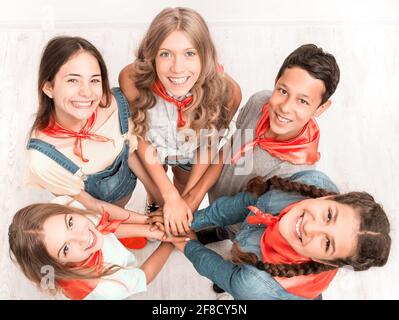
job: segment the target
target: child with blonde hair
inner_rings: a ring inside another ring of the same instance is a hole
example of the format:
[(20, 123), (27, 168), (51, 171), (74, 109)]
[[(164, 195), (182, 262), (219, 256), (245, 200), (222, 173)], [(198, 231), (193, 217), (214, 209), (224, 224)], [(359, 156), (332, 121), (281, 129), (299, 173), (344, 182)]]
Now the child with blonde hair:
[[(200, 149), (199, 131), (205, 129), (213, 131), (227, 129), (231, 120), (241, 101), (241, 92), (239, 86), (224, 71), (218, 60), (215, 48), (205, 21), (198, 13), (191, 9), (178, 7), (164, 9), (153, 20), (139, 47), (136, 60), (121, 71), (120, 78), (120, 85), (124, 93), (129, 100), (135, 126), (134, 132), (139, 136), (138, 154), (149, 174), (158, 186), (164, 202), (163, 210), (166, 230), (174, 234), (188, 232), (192, 214), (188, 204), (181, 197), (195, 185), (208, 167), (211, 160), (211, 152), (204, 154), (207, 149), (207, 141), (201, 143), (206, 147)], [(162, 165), (171, 165), (174, 176), (174, 185), (170, 182)]]

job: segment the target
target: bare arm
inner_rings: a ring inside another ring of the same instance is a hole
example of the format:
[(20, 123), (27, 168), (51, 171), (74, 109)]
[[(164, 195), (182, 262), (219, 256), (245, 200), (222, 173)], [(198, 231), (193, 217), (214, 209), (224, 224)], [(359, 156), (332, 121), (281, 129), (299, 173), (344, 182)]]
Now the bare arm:
[(155, 278), (162, 268), (166, 262), (174, 247), (171, 243), (165, 243), (165, 242), (160, 244), (160, 245), (152, 254), (143, 264), (141, 268), (146, 275), (147, 283), (148, 284)]
[(201, 163), (197, 163), (192, 166), (192, 167), (190, 175), (184, 190), (182, 194), (183, 198), (184, 198), (187, 193), (200, 181), (202, 177), (209, 167), (211, 165), (208, 163), (203, 164)]
[(183, 253), (184, 253), (185, 245), (186, 247), (187, 242), (174, 242), (173, 244), (177, 249)]
[(204, 151), (201, 147), (197, 149), (196, 155), (196, 159), (195, 164), (193, 164), (189, 178), (186, 184), (183, 192), (182, 195), (185, 196), (187, 192), (195, 186), (204, 174), (210, 165), (213, 157), (211, 148), (206, 148)]
[(123, 220), (128, 219), (123, 223), (128, 223), (143, 224), (147, 223), (147, 216), (119, 207), (115, 205), (95, 198), (85, 191), (83, 189), (78, 195), (73, 198), (81, 203), (85, 208), (89, 210), (94, 211), (101, 214), (103, 211), (107, 211), (110, 215), (110, 219)]
[(155, 239), (161, 241), (171, 242), (172, 241), (177, 242), (181, 242), (185, 241), (186, 237), (184, 236), (179, 237), (171, 236), (167, 236), (164, 231), (149, 224), (120, 224), (115, 232), (116, 237), (119, 238), (142, 237)]
[(229, 120), (230, 122), (233, 118), (241, 102), (242, 96), (241, 90), (240, 87), (237, 82), (226, 73), (224, 73), (224, 77), (231, 88), (232, 92), (232, 94), (228, 105), (229, 109)]
[(135, 86), (133, 78), (133, 63), (129, 64), (122, 69), (119, 75), (119, 85), (121, 89), (125, 96), (128, 100), (130, 102), (134, 101), (137, 97), (138, 95), (138, 91)]
[(153, 180), (155, 181), (164, 201), (164, 205), (163, 210), (165, 218), (165, 227), (167, 234), (172, 234), (176, 235), (185, 233), (189, 231), (188, 221), (192, 221), (192, 213), (189, 207), (181, 197), (178, 191), (169, 179), (157, 155), (156, 149), (147, 141), (139, 137), (137, 153), (147, 171)]
[(163, 205), (164, 201), (160, 192), (157, 186), (145, 168), (141, 160), (138, 156), (136, 152), (134, 152), (129, 155), (128, 162), (129, 167), (143, 184), (146, 190), (150, 193), (152, 197), (158, 205)]
[[(201, 161), (193, 167), (193, 170), (188, 182), (183, 193), (183, 196), (193, 212), (198, 209), (201, 202), (210, 188), (216, 183), (223, 169), (223, 150), (222, 148), (217, 156), (219, 159), (210, 165), (210, 158), (205, 162)], [(229, 122), (232, 120), (241, 102), (242, 96), (240, 87), (237, 82), (226, 73), (224, 73), (223, 77), (227, 82), (230, 87), (232, 92), (228, 106), (229, 106)], [(209, 155), (210, 153), (208, 149)]]
[[(178, 191), (168, 178), (164, 169), (158, 158), (156, 151), (149, 142), (139, 138), (137, 151), (138, 157), (154, 183), (158, 189), (162, 199), (158, 199), (159, 203), (160, 204), (164, 203), (164, 210), (166, 221), (166, 229), (167, 233), (176, 235), (179, 233), (184, 233), (189, 230), (188, 221), (192, 219), (192, 215), (191, 211), (180, 195)], [(133, 64), (129, 64), (120, 72), (119, 81), (120, 86), (123, 92), (129, 101), (134, 101), (138, 95), (138, 91), (134, 84)], [(157, 192), (154, 192), (153, 196), (157, 201)], [(148, 183), (149, 187), (149, 190), (152, 190), (151, 183)]]
[(208, 166), (207, 170), (205, 172), (195, 185), (189, 190), (184, 193), (184, 198), (187, 203), (192, 211), (193, 212), (197, 210), (203, 199), (208, 191), (216, 182), (220, 176), (223, 168), (223, 149), (221, 149), (218, 154), (218, 160), (214, 163)]
[[(146, 189), (150, 193), (152, 197), (159, 205), (163, 205), (163, 199), (154, 181), (148, 173), (145, 168), (143, 163), (139, 157), (138, 157), (136, 152), (134, 152), (129, 155), (129, 159), (128, 163), (130, 168), (136, 175), (144, 185)], [(119, 75), (119, 84), (121, 89), (129, 102), (133, 102), (137, 98), (139, 93), (135, 86), (134, 81), (133, 72), (133, 63), (129, 64), (122, 69)]]

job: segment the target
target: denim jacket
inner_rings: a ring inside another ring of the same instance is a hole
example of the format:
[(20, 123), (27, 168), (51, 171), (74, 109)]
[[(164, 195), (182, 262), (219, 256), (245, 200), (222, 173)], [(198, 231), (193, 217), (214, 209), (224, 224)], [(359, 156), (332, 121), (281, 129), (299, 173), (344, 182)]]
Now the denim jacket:
[[(184, 253), (200, 274), (208, 278), (232, 295), (235, 299), (244, 300), (257, 300), (302, 299), (306, 299), (295, 295), (288, 292), (268, 273), (248, 264), (236, 264), (226, 260), (218, 254), (202, 245), (197, 241), (192, 240), (185, 245)], [(308, 198), (293, 192), (285, 192), (272, 187), (269, 191), (257, 198), (253, 198), (249, 193), (240, 193), (231, 197), (222, 197), (213, 202), (210, 206), (195, 213), (192, 226), (194, 230), (213, 225), (222, 227), (231, 224), (244, 221), (239, 232), (236, 237), (242, 251), (255, 253), (261, 261), (260, 241), (265, 229), (265, 225), (257, 225), (247, 224), (246, 217), (252, 215), (246, 207), (253, 204), (263, 211), (276, 215), (289, 204)], [(314, 170), (308, 170), (295, 173), (288, 180), (312, 185), (334, 192), (339, 192), (334, 184), (324, 173)]]

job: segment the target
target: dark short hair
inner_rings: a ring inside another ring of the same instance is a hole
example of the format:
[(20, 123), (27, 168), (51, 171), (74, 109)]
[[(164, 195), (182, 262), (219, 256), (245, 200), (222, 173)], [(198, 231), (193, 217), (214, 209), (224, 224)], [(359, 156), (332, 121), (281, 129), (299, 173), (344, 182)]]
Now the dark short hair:
[(325, 91), (322, 96), (321, 104), (325, 103), (332, 95), (335, 91), (339, 82), (340, 76), (340, 70), (335, 58), (332, 54), (325, 52), (320, 48), (313, 44), (305, 44), (293, 51), (284, 61), (277, 75), (275, 82), (277, 82), (287, 68), (298, 67), (308, 72), (313, 77), (322, 81), (323, 81), (325, 87)]

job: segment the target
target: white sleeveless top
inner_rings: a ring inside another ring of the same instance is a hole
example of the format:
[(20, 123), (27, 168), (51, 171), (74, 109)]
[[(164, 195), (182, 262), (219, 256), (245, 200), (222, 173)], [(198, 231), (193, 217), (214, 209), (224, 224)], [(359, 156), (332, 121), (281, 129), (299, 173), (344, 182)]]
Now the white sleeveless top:
[(193, 163), (195, 153), (200, 144), (196, 133), (193, 129), (187, 128), (177, 129), (178, 114), (177, 107), (172, 103), (166, 101), (158, 96), (156, 96), (156, 102), (155, 106), (147, 111), (149, 116), (149, 130), (146, 137), (158, 151), (158, 155), (162, 163), (165, 163), (167, 159), (173, 161)]

